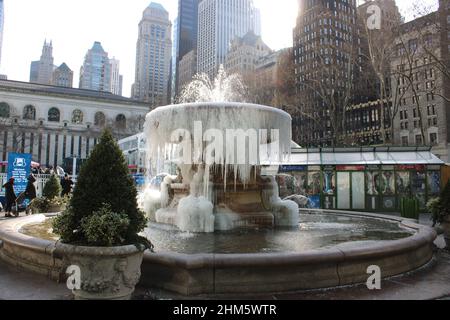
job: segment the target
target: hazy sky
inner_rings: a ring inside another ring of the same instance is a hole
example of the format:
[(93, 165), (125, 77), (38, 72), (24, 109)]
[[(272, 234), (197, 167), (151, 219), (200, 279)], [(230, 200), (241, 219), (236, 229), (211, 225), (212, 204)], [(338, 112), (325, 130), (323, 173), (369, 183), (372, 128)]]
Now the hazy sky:
[[(40, 58), (43, 43), (45, 39), (53, 41), (53, 54), (56, 66), (65, 61), (74, 72), (74, 87), (78, 87), (79, 71), (86, 53), (92, 46), (94, 41), (100, 41), (110, 57), (115, 57), (121, 61), (120, 71), (124, 76), (123, 94), (129, 97), (131, 86), (134, 80), (136, 42), (138, 33), (138, 24), (142, 16), (143, 10), (150, 4), (151, 0), (133, 0), (129, 1), (117, 0), (4, 0), (5, 6), (5, 24), (1, 66), (0, 73), (7, 75), (9, 80), (29, 81), (30, 62)], [(262, 19), (262, 35), (265, 42), (273, 49), (277, 49), (292, 46), (292, 32), (298, 12), (297, 0), (254, 0), (256, 6), (261, 9)], [(169, 11), (171, 21), (176, 17), (178, 0), (158, 0)], [(411, 0), (396, 0), (403, 13), (411, 6)], [(420, 3), (434, 3), (438, 0), (421, 0)]]

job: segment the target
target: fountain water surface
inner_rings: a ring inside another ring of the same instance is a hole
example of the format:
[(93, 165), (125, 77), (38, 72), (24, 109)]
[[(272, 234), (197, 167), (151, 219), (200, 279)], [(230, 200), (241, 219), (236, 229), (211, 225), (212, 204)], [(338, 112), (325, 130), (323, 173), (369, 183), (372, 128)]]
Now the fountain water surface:
[(177, 175), (167, 176), (157, 192), (149, 186), (142, 196), (142, 204), (151, 220), (160, 223), (176, 225), (181, 231), (200, 232), (209, 232), (231, 230), (237, 228), (282, 227), (298, 227), (298, 207), (293, 201), (282, 201), (278, 194), (278, 187), (273, 177), (262, 176), (261, 169), (263, 164), (279, 164), (290, 155), (291, 139), (291, 116), (283, 111), (271, 107), (239, 102), (230, 102), (230, 99), (243, 101), (245, 89), (237, 75), (227, 76), (221, 67), (213, 83), (204, 75), (199, 76), (185, 88), (181, 96), (183, 104), (160, 107), (149, 113), (146, 118), (145, 131), (147, 138), (148, 172), (152, 174), (162, 173), (169, 162), (177, 166)]

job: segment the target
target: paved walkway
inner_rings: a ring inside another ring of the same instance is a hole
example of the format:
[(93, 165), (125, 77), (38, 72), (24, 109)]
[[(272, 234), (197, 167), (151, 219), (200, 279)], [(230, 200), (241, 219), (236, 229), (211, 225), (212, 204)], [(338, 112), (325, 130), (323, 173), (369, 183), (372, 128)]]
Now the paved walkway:
[(46, 277), (20, 271), (0, 261), (0, 300), (64, 300), (71, 299), (71, 292), (66, 288), (65, 284), (59, 284), (46, 278)]
[[(450, 299), (450, 252), (440, 249), (446, 246), (443, 237), (439, 236), (435, 243), (437, 247), (435, 258), (425, 267), (409, 274), (395, 277), (382, 281), (382, 289), (378, 291), (370, 291), (363, 285), (324, 290), (268, 295), (242, 295), (238, 296), (220, 295), (211, 297), (201, 296), (196, 299), (222, 299), (277, 300), (309, 300), (313, 299), (338, 300), (360, 299), (369, 300), (375, 299), (390, 300), (400, 299), (411, 300)], [(24, 272), (0, 262), (0, 300), (65, 300), (72, 299), (71, 293), (66, 287), (65, 283), (59, 284), (44, 277)], [(184, 297), (156, 290), (150, 292), (142, 288), (136, 288), (136, 299), (186, 299)], [(420, 223), (431, 225), (429, 215), (421, 215)], [(0, 222), (5, 218), (0, 218)]]

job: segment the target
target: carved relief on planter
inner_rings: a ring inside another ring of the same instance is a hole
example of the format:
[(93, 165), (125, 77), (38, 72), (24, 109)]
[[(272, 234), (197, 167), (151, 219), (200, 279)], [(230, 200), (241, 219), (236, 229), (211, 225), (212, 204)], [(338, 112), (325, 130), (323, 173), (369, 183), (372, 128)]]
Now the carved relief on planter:
[(139, 281), (141, 274), (141, 265), (143, 257), (143, 248), (139, 249), (135, 246), (114, 247), (110, 248), (92, 247), (80, 247), (61, 244), (57, 244), (55, 254), (62, 255), (66, 266), (74, 265), (80, 267), (81, 277), (81, 286), (80, 290), (73, 290), (76, 299), (105, 299), (109, 300), (122, 299), (129, 299), (134, 291), (136, 285)]

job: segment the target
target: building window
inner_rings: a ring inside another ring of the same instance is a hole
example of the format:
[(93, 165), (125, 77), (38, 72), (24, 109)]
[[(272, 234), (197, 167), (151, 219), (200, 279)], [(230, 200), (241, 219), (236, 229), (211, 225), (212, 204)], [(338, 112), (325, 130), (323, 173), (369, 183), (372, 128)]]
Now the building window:
[(2, 102), (1, 104), (0, 102), (0, 118), (9, 118), (10, 116), (10, 106), (6, 103)]
[(60, 111), (56, 108), (51, 108), (48, 113), (48, 121), (51, 122), (60, 122)]
[(101, 127), (105, 126), (106, 122), (106, 118), (103, 112), (98, 112), (95, 114), (94, 125), (97, 126)]
[(26, 120), (36, 120), (36, 111), (35, 107), (31, 105), (26, 105), (23, 112), (23, 119)]
[(426, 36), (425, 34), (424, 41), (426, 45), (427, 46), (431, 46), (433, 43), (433, 36), (431, 34), (427, 34)]
[(409, 145), (408, 136), (402, 136), (401, 139), (402, 146), (407, 146)]
[(429, 140), (431, 145), (434, 146), (438, 144), (438, 142), (437, 133), (430, 133)]
[(417, 39), (413, 39), (409, 41), (409, 49), (411, 53), (412, 51), (412, 53), (416, 51), (418, 46)]
[(116, 124), (117, 128), (124, 129), (126, 128), (126, 118), (123, 114), (119, 114), (116, 118)]
[(423, 145), (423, 142), (422, 135), (416, 135), (415, 138), (417, 147), (418, 146), (419, 146)]
[(83, 112), (80, 110), (77, 109), (73, 111), (72, 116), (72, 123), (75, 124), (82, 124), (83, 122)]

